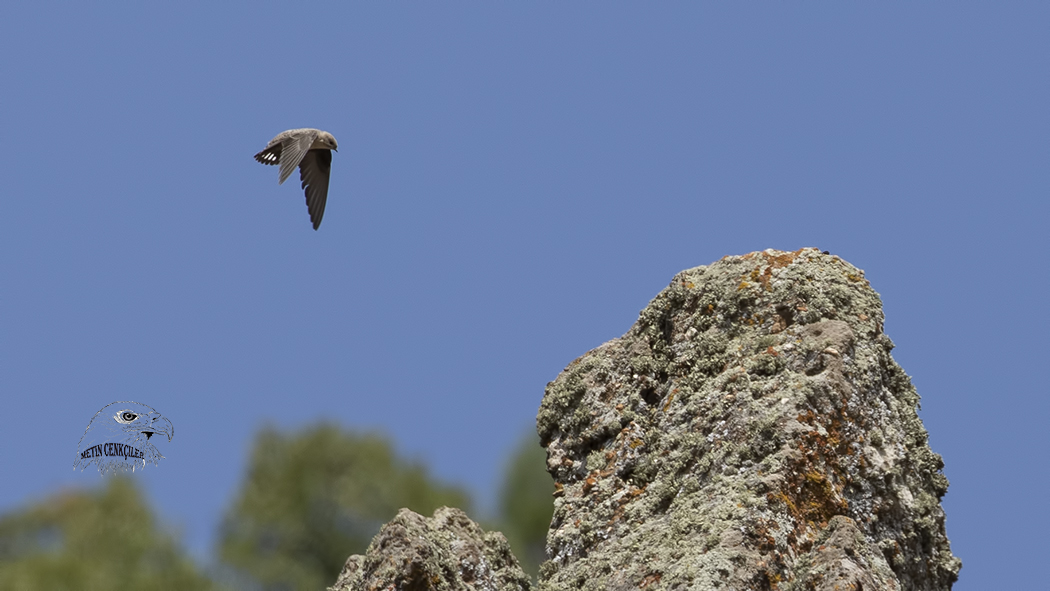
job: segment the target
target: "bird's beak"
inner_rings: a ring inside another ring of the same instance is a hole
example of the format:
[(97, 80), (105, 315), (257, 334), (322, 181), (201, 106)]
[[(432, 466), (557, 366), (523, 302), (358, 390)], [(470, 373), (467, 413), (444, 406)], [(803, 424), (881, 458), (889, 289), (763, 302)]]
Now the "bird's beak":
[(146, 434), (148, 440), (154, 433), (161, 433), (167, 435), (169, 441), (172, 439), (174, 432), (173, 426), (169, 420), (162, 416), (152, 418), (149, 430), (142, 431)]

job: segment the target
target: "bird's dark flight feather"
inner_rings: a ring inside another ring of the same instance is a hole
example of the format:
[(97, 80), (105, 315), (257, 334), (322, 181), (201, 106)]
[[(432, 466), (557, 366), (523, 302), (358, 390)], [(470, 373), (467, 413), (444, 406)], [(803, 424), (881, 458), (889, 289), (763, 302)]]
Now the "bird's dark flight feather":
[(318, 229), (324, 213), (329, 183), (332, 158), (331, 151), (326, 149), (314, 149), (308, 151), (300, 163), (300, 176), (305, 194), (307, 206), (314, 229)]
[(282, 147), (281, 143), (277, 143), (276, 145), (270, 146), (256, 154), (254, 157), (258, 162), (268, 165), (275, 165), (279, 164), (282, 151)]

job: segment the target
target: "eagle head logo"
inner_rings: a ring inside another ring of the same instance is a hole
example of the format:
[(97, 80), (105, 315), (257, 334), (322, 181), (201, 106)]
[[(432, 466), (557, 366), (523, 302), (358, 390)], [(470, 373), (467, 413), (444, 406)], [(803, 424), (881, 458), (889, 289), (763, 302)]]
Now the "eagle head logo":
[(166, 435), (169, 441), (173, 436), (173, 426), (169, 420), (147, 405), (129, 401), (122, 401), (109, 404), (96, 413), (88, 425), (78, 447), (74, 468), (82, 470), (95, 462), (101, 474), (111, 472), (143, 469), (148, 462), (156, 465), (164, 457), (154, 445), (152, 437), (158, 434)]

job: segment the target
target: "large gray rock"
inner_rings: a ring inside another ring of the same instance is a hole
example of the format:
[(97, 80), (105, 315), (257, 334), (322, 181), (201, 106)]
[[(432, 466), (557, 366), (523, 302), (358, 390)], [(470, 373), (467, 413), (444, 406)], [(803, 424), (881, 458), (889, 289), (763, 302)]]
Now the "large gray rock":
[(511, 553), (507, 539), (499, 532), (485, 532), (461, 510), (443, 506), (430, 519), (403, 508), (393, 520), (384, 525), (368, 547), (365, 555), (350, 556), (335, 585), (328, 591), (528, 591), (531, 583)]
[(889, 355), (894, 344), (884, 335), (881, 301), (858, 268), (813, 248), (793, 252), (767, 251), (725, 258), (711, 265), (684, 271), (641, 312), (638, 322), (623, 337), (607, 343), (571, 363), (547, 388), (536, 422), (556, 485), (555, 513), (548, 539), (549, 561), (542, 566), (540, 589), (616, 589), (945, 590), (956, 580), (961, 562), (951, 554), (939, 501), (948, 488), (941, 458), (927, 447), (927, 434), (916, 412), (919, 399), (907, 376)]
[[(544, 590), (697, 589), (812, 591), (947, 590), (962, 566), (950, 551), (939, 501), (948, 488), (941, 459), (926, 446), (927, 435), (917, 415), (918, 395), (890, 354), (893, 344), (883, 333), (881, 302), (859, 270), (834, 256), (805, 248), (797, 252), (763, 251), (682, 272), (646, 308), (631, 331), (574, 361), (548, 387), (536, 422), (556, 485), (555, 512), (539, 587)], [(486, 533), (459, 510), (444, 508), (428, 519), (406, 510), (381, 529), (364, 556), (351, 556), (333, 590), (528, 590), (529, 583), (500, 533)]]

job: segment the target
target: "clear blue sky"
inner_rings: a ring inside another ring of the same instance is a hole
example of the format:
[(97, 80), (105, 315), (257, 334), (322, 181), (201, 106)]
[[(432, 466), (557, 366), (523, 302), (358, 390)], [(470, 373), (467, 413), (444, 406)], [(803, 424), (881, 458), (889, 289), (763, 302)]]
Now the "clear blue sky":
[[(108, 7), (11, 4), (0, 21), (0, 159), (5, 165), (0, 210), (0, 511), (15, 509), (61, 487), (96, 485), (98, 474), (72, 472), (76, 444), (92, 414), (113, 400), (140, 400), (170, 417), (176, 429), (161, 465), (137, 476), (166, 521), (182, 528), (188, 547), (203, 556), (243, 473), (252, 435), (267, 421), (289, 429), (322, 420), (389, 433), (403, 454), (426, 461), (440, 478), (464, 483), (490, 505), (505, 456), (532, 424), (545, 386), (573, 358), (627, 330), (650, 299), (680, 270), (752, 250), (816, 246), (862, 267), (884, 301), (896, 356), (924, 398), (921, 414), (952, 484), (945, 501), (953, 550), (965, 561), (958, 590), (1038, 588), (1046, 545), (1050, 399), (1046, 378), (1048, 211), (1050, 179), (1050, 11), (1045, 3), (833, 5), (829, 3), (384, 3), (364, 3), (220, 6), (213, 3)], [(277, 186), (277, 171), (251, 159), (277, 132), (294, 127), (321, 127), (338, 137), (327, 210), (320, 232), (312, 231), (297, 181)]]

